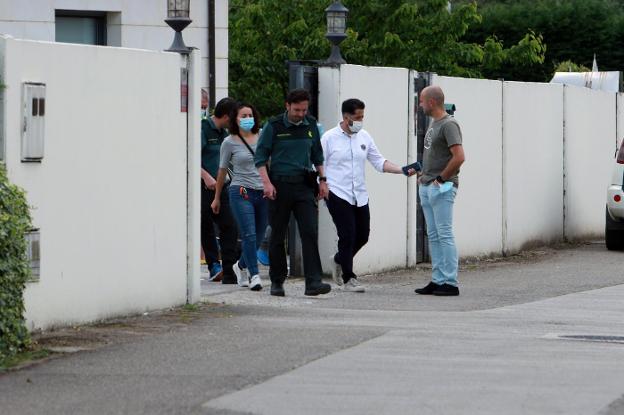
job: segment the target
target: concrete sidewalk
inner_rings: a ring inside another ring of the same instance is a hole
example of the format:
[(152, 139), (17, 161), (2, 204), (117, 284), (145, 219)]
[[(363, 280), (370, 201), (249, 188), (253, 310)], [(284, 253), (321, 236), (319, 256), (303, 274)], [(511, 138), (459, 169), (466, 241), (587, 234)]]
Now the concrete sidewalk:
[[(488, 264), (462, 271), (462, 295), (458, 298), (415, 297), (411, 289), (427, 282), (429, 270), (416, 271), (407, 279), (404, 272), (378, 277), (361, 278), (369, 290), (365, 295), (348, 294), (337, 291), (321, 299), (307, 299), (302, 296), (303, 282), (291, 282), (289, 298), (277, 302), (266, 296), (251, 297), (240, 291), (229, 292), (226, 302), (243, 304), (268, 305), (275, 303), (280, 306), (331, 309), (341, 317), (329, 319), (322, 317), (316, 324), (343, 326), (346, 331), (358, 326), (393, 328), (381, 336), (309, 364), (257, 386), (204, 403), (205, 408), (257, 414), (403, 414), (408, 413), (431, 414), (579, 414), (598, 413), (624, 394), (624, 285), (565, 295), (569, 292), (620, 283), (624, 274), (620, 267), (624, 256), (604, 251), (602, 244), (591, 244), (574, 249), (560, 251), (551, 256), (545, 252), (536, 252), (516, 261)], [(558, 335), (622, 335), (622, 344), (561, 340)], [(603, 413), (624, 414), (624, 405), (616, 405)], [(217, 293), (206, 292), (212, 300), (225, 299)]]
[[(405, 313), (401, 316), (391, 313), (367, 312), (350, 321), (332, 322), (348, 329), (351, 324), (378, 325), (401, 327), (364, 343), (316, 361), (256, 386), (207, 402), (205, 408), (257, 414), (409, 414), (596, 414), (624, 394), (624, 285), (613, 287), (493, 310), (462, 313), (440, 312)], [(556, 339), (558, 335), (578, 335), (621, 335), (621, 343), (587, 342)], [(608, 413), (622, 414), (623, 406)]]
[(204, 299), (212, 305), (190, 322), (151, 330), (149, 321), (143, 329), (148, 334), (131, 332), (123, 339), (111, 338), (108, 345), (0, 376), (0, 414), (23, 414), (261, 414), (624, 414), (624, 344), (563, 340), (557, 336), (583, 334), (624, 336), (624, 253), (606, 251), (603, 244), (589, 244), (558, 250), (535, 251), (499, 262), (486, 262), (464, 266), (460, 276), (462, 295), (453, 299), (414, 295), (413, 289), (426, 283), (429, 271), (425, 269), (362, 277), (368, 292), (361, 294), (334, 291), (326, 296), (311, 298), (303, 296), (303, 280), (288, 281), (286, 298), (271, 297), (266, 289), (261, 292), (204, 282)]

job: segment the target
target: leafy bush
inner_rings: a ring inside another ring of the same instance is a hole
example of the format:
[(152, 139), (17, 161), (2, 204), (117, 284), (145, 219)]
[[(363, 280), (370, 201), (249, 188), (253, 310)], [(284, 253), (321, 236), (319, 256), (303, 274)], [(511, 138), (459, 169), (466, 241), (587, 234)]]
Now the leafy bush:
[(27, 247), (26, 234), (31, 227), (31, 222), (29, 210), (24, 192), (19, 188), (9, 183), (5, 167), (0, 163), (0, 361), (10, 358), (30, 343), (29, 333), (25, 325), (23, 294), (26, 282), (30, 274), (30, 265), (26, 257)]

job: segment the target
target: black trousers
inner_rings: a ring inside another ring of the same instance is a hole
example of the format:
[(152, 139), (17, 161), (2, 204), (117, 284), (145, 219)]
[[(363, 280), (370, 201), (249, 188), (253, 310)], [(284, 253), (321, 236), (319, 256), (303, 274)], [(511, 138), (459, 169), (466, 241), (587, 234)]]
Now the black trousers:
[(224, 274), (230, 276), (234, 276), (232, 266), (237, 260), (237, 241), (238, 235), (237, 226), (230, 209), (230, 205), (228, 193), (228, 187), (224, 186), (220, 196), (221, 201), (220, 212), (218, 215), (214, 214), (211, 208), (211, 204), (215, 196), (215, 192), (206, 188), (202, 182), (201, 199), (201, 242), (207, 264), (210, 265), (218, 261), (219, 253), (219, 247), (217, 243), (214, 225), (217, 225), (219, 232), (222, 265)]
[(313, 189), (304, 183), (291, 183), (273, 179), (277, 194), (276, 199), (269, 202), (269, 222), (272, 232), (269, 244), (270, 276), (272, 282), (283, 282), (287, 275), (287, 265), (285, 245), (285, 239), (291, 212), (294, 214), (301, 238), (304, 273), (307, 286), (315, 285), (321, 282), (322, 274), (321, 262), (318, 250), (318, 205), (313, 193)]
[(335, 257), (335, 261), (341, 265), (343, 281), (346, 282), (352, 278), (357, 278), (353, 271), (353, 259), (356, 254), (368, 241), (370, 230), (370, 213), (368, 204), (360, 207), (353, 205), (330, 192), (327, 202), (328, 209), (336, 227), (338, 236), (338, 251)]

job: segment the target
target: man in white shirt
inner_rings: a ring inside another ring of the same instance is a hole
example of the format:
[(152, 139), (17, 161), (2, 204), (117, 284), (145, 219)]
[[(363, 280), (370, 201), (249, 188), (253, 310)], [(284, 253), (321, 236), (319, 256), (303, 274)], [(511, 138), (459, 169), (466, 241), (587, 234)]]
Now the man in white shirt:
[(365, 161), (369, 161), (377, 171), (398, 174), (403, 174), (401, 167), (385, 159), (378, 150), (373, 139), (368, 132), (362, 129), (365, 105), (361, 100), (353, 98), (342, 102), (342, 121), (335, 127), (327, 131), (321, 138), (325, 162), (325, 170), (329, 191), (326, 203), (338, 233), (338, 252), (332, 256), (332, 274), (334, 281), (346, 291), (357, 292), (365, 292), (364, 287), (357, 281), (357, 277), (353, 272), (353, 259), (357, 252), (367, 243), (370, 231), (369, 199), (365, 184)]

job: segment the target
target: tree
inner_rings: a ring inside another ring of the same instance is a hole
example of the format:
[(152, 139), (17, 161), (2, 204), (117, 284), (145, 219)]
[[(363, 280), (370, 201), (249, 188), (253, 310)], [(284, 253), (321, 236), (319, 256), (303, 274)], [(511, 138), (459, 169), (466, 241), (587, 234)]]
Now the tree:
[(624, 51), (620, 46), (624, 40), (624, 6), (616, 0), (488, 0), (479, 2), (482, 19), (463, 39), (468, 42), (482, 42), (493, 34), (504, 43), (516, 42), (523, 37), (527, 30), (531, 30), (540, 35), (548, 46), (544, 64), (530, 63), (484, 70), (483, 74), (488, 77), (530, 81), (549, 81), (559, 62), (571, 61), (587, 67), (591, 67), (594, 53), (596, 53), (600, 70), (620, 70), (624, 65)]
[(555, 72), (589, 72), (592, 70), (591, 69), (582, 65), (576, 64), (576, 63), (569, 60), (560, 63), (555, 66)]
[[(543, 63), (545, 48), (539, 35), (529, 32), (510, 48), (506, 48), (496, 37), (489, 37), (480, 43), (462, 41), (468, 30), (482, 20), (475, 3), (460, 4), (448, 12), (446, 0), (344, 0), (343, 2), (350, 10), (346, 40), (340, 46), (346, 61), (355, 64), (404, 67), (425, 71), (434, 71), (442, 75), (481, 77), (485, 72), (521, 62)], [(329, 4), (330, 0), (302, 0), (296, 1), (264, 0), (231, 0), (230, 23), (230, 90), (233, 97), (252, 101), (265, 116), (283, 111), (283, 100), (287, 87), (287, 74), (285, 65), (287, 60), (318, 60), (329, 56), (329, 44), (325, 38), (324, 10)]]

